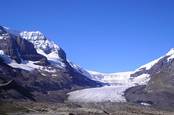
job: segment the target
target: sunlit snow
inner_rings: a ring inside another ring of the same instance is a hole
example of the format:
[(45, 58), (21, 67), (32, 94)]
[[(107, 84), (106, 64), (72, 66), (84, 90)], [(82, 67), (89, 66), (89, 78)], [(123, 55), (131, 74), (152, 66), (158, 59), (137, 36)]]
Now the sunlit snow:
[(169, 55), (168, 60), (168, 61), (174, 58), (174, 48), (172, 48), (167, 54), (168, 57)]
[(40, 69), (43, 67), (35, 64), (34, 63), (33, 61), (28, 61), (24, 63), (19, 64), (14, 61), (12, 61), (12, 62), (7, 65), (10, 65), (11, 67), (23, 69), (29, 71), (31, 71), (35, 69)]

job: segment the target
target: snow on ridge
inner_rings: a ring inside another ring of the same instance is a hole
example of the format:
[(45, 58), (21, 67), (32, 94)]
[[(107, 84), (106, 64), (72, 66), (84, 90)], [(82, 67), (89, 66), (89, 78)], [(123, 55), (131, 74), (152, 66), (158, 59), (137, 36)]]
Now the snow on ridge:
[(151, 69), (151, 67), (155, 65), (157, 63), (158, 63), (159, 60), (167, 56), (168, 56), (167, 60), (170, 61), (168, 60), (174, 59), (174, 48), (171, 48), (168, 52), (168, 53), (163, 56), (161, 56), (161, 57), (150, 62), (142, 66), (135, 70), (138, 71), (144, 68), (147, 70)]
[(168, 56), (173, 55), (174, 55), (174, 48), (171, 48), (166, 55)]
[(174, 48), (173, 48), (165, 55), (169, 56), (167, 60), (170, 61), (168, 60), (174, 59)]
[(147, 70), (148, 70), (154, 65), (161, 59), (164, 57), (161, 57), (148, 63), (139, 67), (139, 68), (135, 70), (138, 71), (144, 68)]

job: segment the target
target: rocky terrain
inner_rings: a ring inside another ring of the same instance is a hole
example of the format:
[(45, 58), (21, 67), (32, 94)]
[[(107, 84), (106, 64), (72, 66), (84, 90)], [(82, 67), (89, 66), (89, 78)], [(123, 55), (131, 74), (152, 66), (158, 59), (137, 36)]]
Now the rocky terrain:
[(146, 106), (142, 106), (128, 103), (113, 103), (109, 102), (101, 103), (67, 103), (69, 102), (61, 103), (44, 103), (22, 102), (18, 102), (16, 103), (12, 102), (10, 103), (1, 103), (0, 114), (5, 115), (173, 115), (174, 113), (174, 112), (170, 111), (163, 110), (150, 107)]

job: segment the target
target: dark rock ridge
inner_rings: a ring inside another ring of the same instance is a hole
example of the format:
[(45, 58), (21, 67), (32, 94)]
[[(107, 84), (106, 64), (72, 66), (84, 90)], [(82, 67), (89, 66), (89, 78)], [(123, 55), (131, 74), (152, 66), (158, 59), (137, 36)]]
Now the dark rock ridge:
[[(160, 59), (157, 63), (148, 70), (145, 70), (144, 68), (144, 72), (150, 74), (151, 79), (150, 80), (147, 85), (141, 86), (137, 86), (130, 88), (125, 92), (125, 96), (128, 101), (138, 103), (145, 102), (160, 108), (170, 109), (174, 108), (174, 59), (168, 59), (169, 56), (164, 56), (164, 57)], [(133, 75), (135, 76), (139, 74), (138, 72)], [(142, 73), (143, 73), (143, 69), (142, 71), (138, 71)]]
[(60, 48), (58, 52), (59, 57), (60, 55), (61, 61), (65, 64), (65, 68), (59, 68), (55, 65), (48, 62), (50, 61), (44, 56), (38, 53), (37, 53), (36, 49), (33, 44), (29, 41), (20, 37), (20, 36), (14, 34), (9, 32), (4, 28), (0, 26), (0, 50), (3, 50), (4, 53), (19, 64), (21, 63), (25, 64), (24, 61), (31, 61), (36, 62), (33, 64), (38, 64), (43, 68), (39, 69), (33, 69), (32, 71), (28, 71), (23, 69), (18, 68), (14, 68), (8, 65), (5, 61), (3, 57), (0, 57), (0, 84), (4, 84), (9, 82), (10, 81), (14, 81), (8, 85), (4, 87), (0, 87), (0, 100), (26, 100), (26, 99), (38, 101), (50, 101), (54, 102), (63, 101), (66, 97), (66, 93), (73, 90), (91, 87), (95, 87), (102, 86), (102, 83), (98, 82), (92, 80), (80, 73), (75, 70), (67, 61), (65, 52)]

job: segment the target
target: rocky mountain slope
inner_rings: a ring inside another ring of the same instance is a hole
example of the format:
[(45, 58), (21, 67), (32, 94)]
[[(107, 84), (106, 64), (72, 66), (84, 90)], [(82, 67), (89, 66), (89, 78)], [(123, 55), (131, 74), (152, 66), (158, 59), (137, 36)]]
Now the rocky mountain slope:
[(102, 83), (92, 80), (87, 77), (79, 72), (74, 68), (70, 64), (67, 60), (66, 55), (62, 48), (61, 48), (52, 41), (48, 40), (42, 33), (37, 31), (35, 32), (29, 32), (25, 31), (21, 32), (14, 31), (5, 27), (0, 26), (0, 84), (8, 83), (10, 81), (14, 81), (6, 87), (0, 87), (0, 100), (19, 99), (30, 99), (38, 101), (60, 101), (66, 98), (66, 92), (78, 89), (90, 87), (95, 87), (102, 86)]
[(134, 77), (143, 72), (144, 73), (149, 74), (150, 79), (148, 83), (145, 85), (133, 87), (129, 89), (125, 92), (125, 96), (127, 100), (131, 102), (140, 103), (145, 102), (150, 104), (153, 105), (164, 108), (173, 108), (174, 106), (174, 65), (174, 49), (171, 49), (167, 54), (154, 61), (150, 63), (151, 66), (147, 68), (146, 66), (141, 67), (138, 71), (131, 75), (134, 76)]

